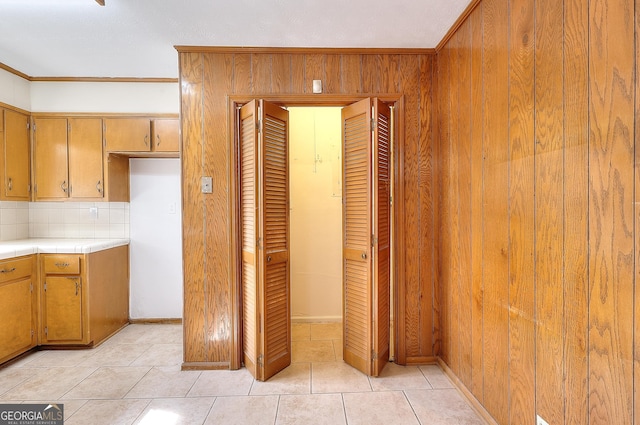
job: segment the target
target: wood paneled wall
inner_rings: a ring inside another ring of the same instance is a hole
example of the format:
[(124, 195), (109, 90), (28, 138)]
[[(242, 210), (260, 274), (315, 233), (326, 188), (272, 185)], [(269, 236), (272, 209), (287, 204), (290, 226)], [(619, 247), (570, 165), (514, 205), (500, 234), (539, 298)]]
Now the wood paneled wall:
[[(434, 330), (435, 226), (434, 141), (432, 129), (433, 65), (435, 55), (427, 53), (330, 51), (312, 50), (291, 52), (265, 49), (179, 49), (181, 91), (184, 269), (184, 367), (229, 367), (235, 329), (233, 316), (235, 278), (232, 274), (231, 226), (230, 147), (228, 96), (241, 95), (260, 97), (289, 94), (314, 96), (321, 100), (323, 95), (312, 95), (312, 79), (322, 79), (325, 94), (401, 94), (404, 114), (399, 124), (400, 148), (395, 163), (403, 186), (404, 199), (393, 201), (402, 205), (403, 214), (400, 218), (405, 238), (398, 242), (402, 252), (398, 285), (399, 293), (398, 305), (404, 313), (398, 317), (397, 357), (400, 362), (415, 363), (434, 359)], [(213, 194), (200, 193), (201, 176), (213, 176)]]
[(436, 296), (440, 313), (437, 354), (499, 424), (535, 424), (536, 413), (552, 424), (640, 424), (640, 291), (635, 290), (640, 262), (640, 214), (636, 206), (640, 196), (638, 152), (640, 114), (637, 73), (639, 0), (482, 0), (437, 54), (435, 123), (440, 179), (437, 213), (438, 249)]

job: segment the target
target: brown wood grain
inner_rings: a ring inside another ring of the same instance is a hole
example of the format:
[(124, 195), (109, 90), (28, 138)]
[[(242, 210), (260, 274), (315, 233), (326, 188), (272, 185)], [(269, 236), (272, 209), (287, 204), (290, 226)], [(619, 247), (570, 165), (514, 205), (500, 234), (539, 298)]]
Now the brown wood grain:
[(589, 394), (589, 424), (633, 423), (633, 340), (634, 240), (633, 220), (634, 114), (634, 80), (635, 50), (632, 41), (634, 37), (633, 0), (610, 0), (589, 7), (590, 97), (589, 126), (590, 130), (589, 151)]
[(434, 85), (434, 61), (432, 57), (421, 56), (419, 65), (420, 69), (419, 130), (418, 150), (419, 200), (420, 233), (419, 238), (420, 266), (421, 298), (420, 309), (422, 313), (421, 340), (424, 352), (433, 354), (433, 319), (434, 311), (433, 306), (435, 267), (435, 242), (433, 237), (435, 226), (434, 192), (435, 188), (434, 179), (434, 142), (432, 101)]
[(250, 54), (233, 54), (234, 62), (233, 75), (232, 79), (233, 83), (233, 89), (232, 93), (239, 93), (246, 94), (253, 93), (252, 74), (252, 59)]
[(383, 55), (362, 55), (362, 69), (368, 71), (363, 73), (362, 80), (362, 88), (364, 93), (376, 93), (389, 92), (385, 90), (382, 90), (383, 78)]
[(189, 255), (183, 255), (184, 293), (184, 321), (183, 325), (184, 363), (204, 362), (206, 358), (204, 277), (204, 231), (203, 202), (199, 178), (202, 168), (203, 153), (202, 132), (203, 62), (201, 54), (194, 53), (180, 55), (180, 70), (182, 91), (181, 104), (182, 150), (181, 163), (182, 167), (183, 243), (183, 252)]
[(251, 55), (251, 65), (252, 87), (252, 94), (260, 95), (273, 93), (272, 86), (272, 79), (273, 75), (272, 70), (272, 54), (261, 54), (257, 53)]
[(479, 401), (483, 402), (483, 385), (484, 375), (482, 366), (483, 362), (483, 271), (483, 168), (483, 107), (484, 103), (483, 90), (482, 25), (483, 15), (481, 3), (470, 16), (471, 48), (471, 123), (471, 209), (472, 213), (471, 222), (471, 270), (472, 284), (471, 311), (471, 325), (472, 344), (471, 348), (472, 380), (470, 390)]
[[(400, 66), (401, 91), (405, 94), (405, 149), (403, 153), (405, 188), (404, 186), (405, 204), (404, 230), (405, 234), (404, 248), (405, 252), (405, 271), (404, 282), (407, 299), (405, 315), (407, 360), (409, 363), (411, 357), (420, 356), (422, 352), (420, 337), (421, 320), (419, 298), (421, 296), (419, 276), (418, 221), (417, 195), (418, 187), (418, 148), (416, 143), (418, 135), (417, 127), (418, 99), (418, 62), (416, 57), (408, 56), (402, 58)], [(343, 57), (343, 65), (346, 58)]]
[(449, 366), (454, 373), (459, 374), (460, 354), (460, 330), (463, 325), (460, 321), (461, 298), (460, 281), (461, 262), (460, 227), (460, 210), (459, 206), (460, 196), (459, 180), (460, 176), (459, 169), (459, 159), (460, 131), (459, 127), (460, 111), (460, 93), (461, 89), (459, 52), (460, 46), (460, 33), (456, 33), (449, 43), (449, 70), (451, 82), (449, 94), (449, 121), (450, 137), (449, 184), (443, 188), (449, 192), (450, 238), (449, 249), (444, 253), (450, 257), (448, 296), (446, 301), (449, 305), (449, 318), (450, 322), (448, 336), (450, 353), (449, 358)]
[(312, 88), (312, 80), (325, 80), (325, 55), (321, 54), (306, 54), (305, 57), (305, 90), (304, 92), (309, 94), (313, 93)]
[(488, 411), (502, 424), (508, 423), (509, 370), (508, 341), (508, 254), (509, 250), (508, 215), (508, 92), (505, 83), (508, 79), (508, 59), (506, 46), (508, 42), (508, 4), (506, 0), (484, 0), (483, 5), (483, 64), (485, 105), (484, 116), (484, 174), (483, 247), (484, 263), (483, 270), (484, 292), (484, 331), (483, 350), (484, 390), (485, 394), (484, 403)]
[(323, 93), (333, 94), (334, 93), (341, 93), (341, 55), (334, 54), (330, 54), (325, 56), (325, 75), (323, 83)]
[(304, 93), (305, 91), (306, 72), (305, 63), (305, 59), (304, 55), (291, 55), (290, 59), (291, 65), (291, 93)]
[(467, 387), (471, 387), (471, 356), (472, 350), (471, 321), (471, 302), (472, 292), (471, 269), (471, 139), (471, 36), (470, 21), (464, 21), (457, 33), (459, 72), (458, 76), (460, 83), (458, 117), (459, 137), (458, 160), (459, 224), (460, 228), (459, 237), (460, 275), (459, 306), (459, 336), (460, 354), (459, 376), (461, 380)]
[(564, 421), (564, 394), (562, 382), (563, 364), (563, 330), (564, 266), (563, 256), (564, 242), (564, 227), (562, 207), (564, 202), (563, 183), (564, 166), (563, 159), (564, 140), (563, 135), (563, 77), (557, 66), (563, 61), (563, 46), (560, 42), (563, 33), (562, 4), (552, 0), (539, 0), (536, 8), (535, 27), (535, 182), (535, 289), (536, 349), (536, 412), (551, 424)]
[(341, 85), (340, 89), (341, 93), (362, 93), (362, 55), (343, 54), (341, 57), (341, 66), (340, 71), (341, 81)]
[[(634, 139), (635, 151), (635, 192), (634, 201), (635, 230), (634, 239), (636, 242), (635, 247), (636, 255), (634, 279), (634, 284), (638, 284), (638, 277), (640, 273), (640, 239), (639, 235), (640, 225), (640, 211), (639, 207), (640, 197), (640, 143), (639, 139), (640, 135), (640, 78), (638, 78), (638, 62), (636, 62), (635, 71), (636, 71), (635, 100), (635, 135)], [(637, 391), (640, 375), (640, 291), (636, 290), (634, 300), (634, 379), (634, 387), (637, 389), (634, 392), (634, 409), (633, 413), (634, 421), (634, 425), (640, 425), (640, 391)], [(640, 57), (640, 0), (635, 0), (635, 20), (636, 24), (635, 33), (636, 57)]]
[(588, 0), (564, 0), (564, 39), (565, 51), (564, 66), (564, 109), (565, 119), (564, 136), (565, 142), (564, 209), (565, 237), (564, 310), (565, 325), (564, 336), (564, 374), (566, 378), (564, 386), (565, 410), (564, 424), (569, 425), (588, 424), (588, 401), (589, 397), (587, 389), (588, 373), (587, 331), (588, 327), (588, 206), (589, 195), (588, 181), (589, 171), (588, 167), (589, 133), (587, 124), (589, 115), (588, 58)]
[(534, 257), (534, 199), (531, 195), (535, 193), (534, 158), (535, 147), (533, 109), (534, 93), (534, 4), (529, 0), (513, 0), (511, 6), (509, 59), (510, 63), (509, 86), (509, 151), (510, 155), (509, 198), (509, 233), (511, 242), (509, 256), (509, 353), (510, 361), (509, 388), (511, 393), (509, 415), (510, 424), (529, 423), (535, 416), (535, 364)]
[(272, 75), (271, 80), (271, 91), (274, 93), (292, 93), (292, 78), (291, 55), (272, 55), (271, 71)]

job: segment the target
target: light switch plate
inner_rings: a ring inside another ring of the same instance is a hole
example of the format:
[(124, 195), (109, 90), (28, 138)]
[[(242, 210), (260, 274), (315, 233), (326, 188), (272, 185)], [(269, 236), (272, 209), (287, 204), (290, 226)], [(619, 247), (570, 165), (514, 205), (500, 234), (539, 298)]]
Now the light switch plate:
[(322, 80), (313, 80), (312, 88), (312, 92), (315, 94), (321, 94), (322, 92)]
[(212, 193), (212, 177), (208, 176), (203, 176), (201, 182), (201, 192), (204, 193)]

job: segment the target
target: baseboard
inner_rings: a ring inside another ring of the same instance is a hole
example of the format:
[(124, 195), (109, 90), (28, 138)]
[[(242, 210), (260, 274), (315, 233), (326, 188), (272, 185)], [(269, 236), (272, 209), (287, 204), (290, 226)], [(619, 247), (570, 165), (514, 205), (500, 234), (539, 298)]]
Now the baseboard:
[(452, 382), (454, 386), (459, 392), (469, 403), (479, 416), (489, 425), (499, 425), (491, 415), (477, 399), (467, 388), (440, 357), (438, 357), (437, 362)]
[(185, 371), (194, 370), (230, 370), (230, 362), (182, 362), (181, 370)]
[(342, 323), (342, 316), (291, 316), (291, 323)]
[(182, 324), (182, 318), (138, 318), (134, 319), (130, 318), (129, 321), (130, 324)]

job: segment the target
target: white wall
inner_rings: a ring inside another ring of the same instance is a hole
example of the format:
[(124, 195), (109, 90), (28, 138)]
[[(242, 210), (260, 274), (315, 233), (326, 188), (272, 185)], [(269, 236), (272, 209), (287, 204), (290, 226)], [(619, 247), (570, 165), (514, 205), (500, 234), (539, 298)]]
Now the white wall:
[(309, 108), (290, 108), (290, 217), (291, 301), (292, 321), (339, 321), (342, 317), (342, 216), (341, 193), (341, 108)]
[(108, 82), (31, 82), (31, 112), (91, 112), (130, 113), (178, 113), (180, 105), (179, 98), (179, 83)]
[(0, 102), (23, 109), (29, 111), (31, 110), (31, 87), (30, 82), (7, 71), (0, 69)]
[(176, 159), (130, 159), (130, 312), (131, 318), (138, 319), (165, 318), (181, 318), (183, 309), (181, 202), (180, 160)]

